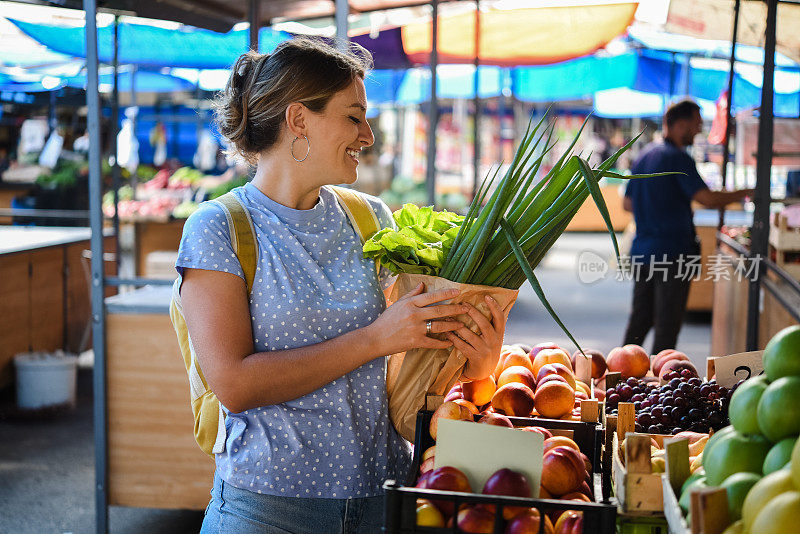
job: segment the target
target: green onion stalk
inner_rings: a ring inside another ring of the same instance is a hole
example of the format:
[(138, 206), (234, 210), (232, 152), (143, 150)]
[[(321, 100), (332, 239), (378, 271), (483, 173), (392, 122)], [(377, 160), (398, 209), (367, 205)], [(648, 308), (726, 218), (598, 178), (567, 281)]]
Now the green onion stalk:
[(591, 196), (604, 220), (618, 260), (620, 253), (608, 210), (600, 190), (600, 180), (604, 177), (632, 179), (659, 175), (621, 175), (611, 170), (619, 157), (633, 145), (641, 134), (631, 140), (607, 159), (595, 167), (579, 154), (574, 154), (573, 150), (585, 126), (585, 121), (566, 150), (541, 180), (534, 184), (544, 159), (553, 150), (553, 123), (546, 124), (547, 113), (535, 126), (529, 125), (505, 174), (498, 180), (499, 170), (483, 179), (437, 276), (459, 283), (518, 289), (527, 279), (545, 308), (575, 344), (579, 346), (550, 305), (534, 273), (535, 268), (565, 229), (583, 203)]

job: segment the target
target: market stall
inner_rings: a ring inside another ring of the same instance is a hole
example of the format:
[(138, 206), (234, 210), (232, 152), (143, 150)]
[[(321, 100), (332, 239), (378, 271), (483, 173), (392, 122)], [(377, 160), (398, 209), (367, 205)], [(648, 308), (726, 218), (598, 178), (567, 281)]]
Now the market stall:
[(107, 319), (108, 396), (109, 504), (124, 506), (203, 510), (207, 505), (214, 472), (214, 461), (199, 449), (193, 438), (193, 418), (189, 402), (186, 373), (169, 315), (170, 286), (144, 288), (106, 299)]
[[(13, 375), (12, 358), (17, 354), (30, 351), (52, 351), (59, 349), (74, 353), (92, 347), (88, 329), (90, 314), (90, 293), (88, 281), (89, 228), (0, 227), (0, 270), (3, 274), (0, 284), (0, 331), (4, 332), (2, 349), (0, 349), (0, 385), (9, 385)], [(106, 237), (105, 250), (113, 255), (113, 238)], [(113, 275), (113, 263), (106, 264), (106, 275)]]

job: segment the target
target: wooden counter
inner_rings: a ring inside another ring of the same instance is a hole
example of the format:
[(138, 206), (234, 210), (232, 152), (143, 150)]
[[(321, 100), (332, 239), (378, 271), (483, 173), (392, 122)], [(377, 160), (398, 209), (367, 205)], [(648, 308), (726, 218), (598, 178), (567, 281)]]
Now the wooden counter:
[[(622, 232), (632, 220), (632, 214), (623, 209), (624, 186), (616, 185), (607, 185), (600, 188), (607, 207), (614, 231)], [(591, 195), (580, 207), (567, 227), (565, 231), (588, 232), (607, 232), (607, 227)]]
[[(13, 357), (18, 353), (30, 351), (51, 351), (63, 349), (69, 352), (79, 352), (90, 314), (90, 297), (81, 257), (83, 251), (90, 248), (90, 232), (87, 228), (30, 227), (4, 226), (0, 228), (0, 330), (3, 342), (0, 346), (0, 387), (8, 386), (13, 376)], [(106, 238), (106, 251), (113, 251), (113, 238)], [(114, 266), (108, 265), (107, 273), (112, 274)], [(91, 339), (88, 340), (86, 349), (91, 347)]]
[(158, 508), (204, 510), (208, 503), (213, 482), (214, 460), (202, 452), (194, 441), (188, 379), (168, 313), (170, 287), (146, 288), (107, 299), (107, 343), (109, 447), (109, 500), (111, 505)]
[[(733, 266), (725, 266), (725, 275), (714, 282), (714, 302), (712, 318), (712, 331), (711, 356), (719, 356), (747, 351), (747, 321), (749, 294), (749, 280), (735, 272)], [(778, 292), (796, 314), (800, 314), (800, 297), (783, 281), (771, 273), (762, 273), (766, 275), (762, 285), (762, 301), (759, 307), (759, 332), (758, 349), (763, 349), (771, 338), (779, 331), (786, 327), (798, 324), (798, 320), (774, 294)], [(734, 257), (739, 255), (722, 244), (717, 252)], [(767, 269), (763, 265), (759, 269)]]
[(135, 247), (134, 254), (136, 265), (136, 276), (146, 276), (146, 260), (148, 253), (156, 251), (177, 251), (181, 240), (185, 219), (176, 219), (165, 222), (134, 222), (135, 240)]
[[(34, 185), (25, 183), (10, 183), (0, 181), (0, 208), (11, 208), (12, 198), (19, 196), (23, 196), (33, 189)], [(12, 217), (0, 217), (0, 225), (10, 225), (12, 222)]]

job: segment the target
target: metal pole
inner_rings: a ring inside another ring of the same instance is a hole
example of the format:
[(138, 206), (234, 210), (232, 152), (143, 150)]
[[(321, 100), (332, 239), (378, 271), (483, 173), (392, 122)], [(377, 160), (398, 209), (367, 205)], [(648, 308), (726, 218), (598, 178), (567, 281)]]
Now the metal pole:
[(480, 0), (476, 0), (475, 5), (475, 52), (474, 63), (475, 67), (474, 82), (474, 96), (473, 100), (474, 104), (473, 139), (473, 176), (472, 197), (476, 195), (478, 189), (480, 178), (480, 131), (481, 101), (479, 92), (480, 82), (480, 73), (479, 69), (480, 63), (480, 24), (481, 20), (480, 11)]
[[(119, 154), (118, 147), (119, 121), (119, 56), (118, 52), (119, 46), (119, 16), (115, 15), (114, 19), (113, 44), (113, 85), (111, 115), (110, 140), (111, 153), (113, 154), (114, 160), (112, 171), (112, 182), (114, 209), (113, 220), (114, 236), (116, 251), (120, 251), (119, 242), (120, 225), (118, 212), (119, 192), (121, 180), (121, 173), (118, 161)], [(119, 273), (120, 259), (120, 255), (118, 252), (115, 256), (116, 273)]]
[[(721, 186), (722, 190), (726, 190), (727, 184), (727, 175), (728, 161), (730, 157), (730, 135), (733, 127), (732, 106), (734, 92), (735, 60), (735, 53), (738, 36), (738, 29), (740, 10), (740, 0), (736, 0), (734, 6), (734, 12), (733, 29), (731, 41), (731, 51), (729, 61), (728, 86), (726, 108), (726, 129), (724, 134), (722, 159), (720, 171), (721, 175)], [(720, 231), (724, 223), (725, 206), (722, 206), (719, 211), (718, 232)]]
[(52, 89), (49, 93), (48, 120), (49, 134), (56, 130), (57, 126), (56, 103), (56, 93), (57, 89)]
[(431, 76), (430, 88), (431, 90), (429, 103), (428, 120), (428, 144), (427, 157), (426, 180), (429, 205), (435, 205), (435, 185), (436, 175), (435, 171), (436, 159), (436, 133), (438, 121), (437, 73), (438, 59), (438, 0), (432, 0), (431, 4), (432, 8), (431, 41), (430, 66)]
[(337, 43), (339, 47), (344, 47), (349, 39), (348, 31), (349, 32), (348, 18), (349, 12), (349, 0), (335, 0), (335, 19)]
[(249, 5), (249, 49), (257, 52), (259, 48), (259, 37), (260, 15), (260, 0), (250, 0)]
[(506, 103), (503, 89), (505, 88), (505, 69), (501, 68), (499, 71), (500, 83), (500, 92), (497, 98), (498, 136), (498, 152), (497, 161), (499, 165), (503, 160), (504, 153), (503, 152), (504, 131), (503, 126), (503, 121), (506, 110)]
[(87, 117), (87, 125), (90, 140), (89, 157), (89, 192), (91, 239), (91, 294), (93, 345), (94, 354), (93, 383), (94, 408), (93, 413), (95, 449), (95, 499), (96, 533), (108, 532), (108, 496), (107, 491), (108, 475), (107, 471), (108, 463), (107, 435), (105, 333), (102, 202), (100, 107), (98, 87), (98, 60), (96, 14), (96, 0), (83, 0), (86, 23), (86, 47), (87, 81), (86, 97), (88, 110)]
[[(773, 151), (773, 110), (777, 12), (778, 0), (767, 0), (767, 12), (765, 36), (763, 77), (760, 110), (756, 169), (755, 208), (753, 224), (751, 231), (751, 257), (755, 262), (767, 257), (768, 249), (768, 233), (770, 202), (771, 171)], [(754, 278), (750, 281), (748, 299), (747, 351), (757, 350), (759, 343), (759, 321), (761, 289), (760, 280), (762, 273), (758, 269)]]
[[(132, 65), (130, 73), (131, 80), (130, 93), (130, 105), (135, 110), (130, 119), (131, 121), (131, 126), (134, 137), (138, 140), (136, 134), (137, 130), (138, 112), (137, 106), (136, 79), (138, 69), (136, 65)], [(136, 198), (136, 191), (138, 184), (138, 169), (131, 173), (131, 186), (134, 201)]]

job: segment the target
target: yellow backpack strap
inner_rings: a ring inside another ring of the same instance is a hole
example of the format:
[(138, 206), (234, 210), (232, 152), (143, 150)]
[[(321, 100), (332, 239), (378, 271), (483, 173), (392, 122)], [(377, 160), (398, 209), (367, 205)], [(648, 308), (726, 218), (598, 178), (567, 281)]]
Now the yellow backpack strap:
[(380, 223), (374, 211), (371, 206), (364, 197), (355, 191), (337, 186), (329, 186), (337, 197), (341, 205), (360, 238), (363, 244), (371, 237), (380, 230)]
[(252, 290), (257, 264), (257, 258), (258, 252), (253, 224), (248, 212), (233, 193), (229, 192), (213, 200), (224, 206), (228, 219), (232, 244), (244, 274), (248, 293)]

